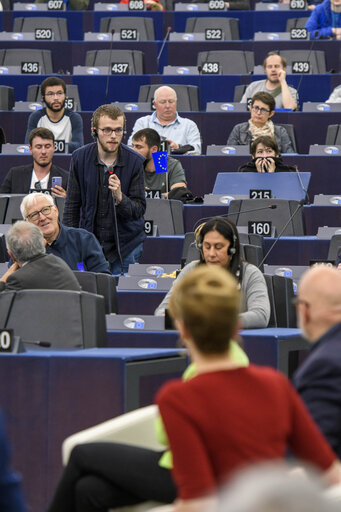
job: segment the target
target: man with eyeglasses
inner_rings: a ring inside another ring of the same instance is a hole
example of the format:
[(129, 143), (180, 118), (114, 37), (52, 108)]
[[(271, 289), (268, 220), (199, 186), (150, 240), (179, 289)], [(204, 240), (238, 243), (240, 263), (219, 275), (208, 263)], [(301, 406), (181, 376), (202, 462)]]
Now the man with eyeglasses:
[(91, 128), (95, 142), (84, 146), (73, 153), (70, 165), (70, 175), (64, 212), (63, 221), (66, 226), (81, 227), (95, 234), (101, 245), (105, 256), (109, 263), (112, 274), (116, 275), (127, 271), (130, 263), (137, 263), (141, 257), (145, 235), (143, 217), (146, 207), (144, 187), (143, 166), (144, 158), (126, 145), (122, 144), (122, 140), (125, 129), (125, 115), (116, 105), (101, 105), (93, 114)]
[(83, 127), (83, 122), (80, 114), (71, 110), (65, 108), (66, 90), (66, 85), (64, 81), (57, 77), (48, 77), (42, 83), (40, 87), (41, 95), (46, 107), (35, 111), (30, 114), (25, 138), (25, 142), (28, 143), (30, 133), (34, 128), (41, 127), (47, 128), (52, 131), (59, 148), (64, 148), (64, 152), (72, 153), (76, 149), (84, 144)]
[(6, 243), (9, 255), (13, 263), (7, 271), (0, 279), (0, 292), (10, 290), (39, 289), (55, 289), (80, 291), (81, 289), (76, 277), (65, 262), (60, 258), (52, 254), (46, 254), (44, 239), (40, 229), (36, 226), (23, 221), (18, 221), (11, 227), (6, 236)]
[[(68, 177), (68, 172), (52, 163), (54, 152), (54, 136), (52, 132), (46, 128), (36, 128), (29, 134), (29, 147), (33, 160), (33, 164), (23, 165), (11, 168), (7, 174), (0, 188), (0, 193), (13, 194), (26, 194), (30, 192), (45, 191), (57, 197), (66, 197), (66, 192)], [(61, 178), (61, 185), (52, 183), (52, 178), (57, 178)]]
[(258, 136), (270, 136), (275, 138), (278, 145), (279, 153), (293, 153), (294, 149), (288, 133), (284, 127), (276, 125), (272, 122), (272, 118), (275, 112), (275, 100), (268, 92), (258, 92), (252, 97), (249, 109), (251, 114), (249, 121), (237, 124), (233, 129), (228, 138), (227, 145), (250, 145)]
[(180, 117), (177, 111), (177, 96), (175, 90), (168, 86), (162, 86), (155, 91), (153, 104), (155, 108), (155, 112), (153, 114), (141, 117), (135, 123), (130, 137), (128, 141), (128, 145), (132, 145), (132, 136), (138, 131), (145, 128), (151, 128), (157, 131), (162, 139), (167, 141), (171, 152), (175, 154), (184, 154), (190, 152), (196, 154), (201, 154), (201, 137), (197, 125), (191, 120), (186, 118)]
[(108, 263), (105, 258), (101, 247), (95, 236), (84, 229), (80, 229), (63, 226), (59, 221), (59, 213), (52, 196), (42, 193), (28, 194), (22, 201), (20, 208), (23, 219), (39, 227), (43, 234), (47, 253), (57, 256), (64, 260), (72, 270), (85, 271), (89, 271), (101, 273), (110, 273)]
[(299, 284), (296, 302), (298, 323), (303, 335), (312, 345), (309, 355), (294, 375), (293, 382), (315, 421), (337, 455), (341, 459), (341, 272), (335, 268), (324, 265), (308, 269), (302, 277)]
[(286, 70), (287, 64), (285, 58), (280, 56), (277, 52), (269, 52), (263, 63), (264, 70), (267, 78), (264, 80), (255, 81), (248, 85), (240, 102), (243, 103), (247, 103), (253, 96), (257, 92), (266, 92), (272, 95), (275, 100), (276, 108), (280, 109), (282, 108), (296, 110), (298, 106), (298, 94), (297, 90), (287, 84), (286, 77)]

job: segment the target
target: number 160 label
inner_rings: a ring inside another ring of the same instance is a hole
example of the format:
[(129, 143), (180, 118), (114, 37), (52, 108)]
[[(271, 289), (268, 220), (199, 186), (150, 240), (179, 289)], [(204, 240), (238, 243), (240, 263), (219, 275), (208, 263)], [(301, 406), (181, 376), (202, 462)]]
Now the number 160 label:
[(248, 233), (251, 234), (255, 234), (260, 235), (264, 237), (271, 237), (271, 231), (272, 223), (269, 221), (249, 221), (248, 224)]

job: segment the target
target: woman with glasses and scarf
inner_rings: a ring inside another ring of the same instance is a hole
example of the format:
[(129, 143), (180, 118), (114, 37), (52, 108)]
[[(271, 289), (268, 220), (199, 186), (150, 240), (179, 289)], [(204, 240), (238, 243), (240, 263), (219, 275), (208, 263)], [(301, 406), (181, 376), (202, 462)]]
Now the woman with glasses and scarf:
[(284, 127), (274, 125), (271, 119), (275, 112), (275, 100), (272, 95), (266, 92), (257, 92), (252, 98), (250, 108), (251, 118), (246, 122), (237, 124), (231, 132), (227, 141), (227, 145), (250, 145), (254, 140), (260, 136), (269, 136), (274, 138), (277, 142), (280, 153), (295, 153), (294, 149), (288, 133)]

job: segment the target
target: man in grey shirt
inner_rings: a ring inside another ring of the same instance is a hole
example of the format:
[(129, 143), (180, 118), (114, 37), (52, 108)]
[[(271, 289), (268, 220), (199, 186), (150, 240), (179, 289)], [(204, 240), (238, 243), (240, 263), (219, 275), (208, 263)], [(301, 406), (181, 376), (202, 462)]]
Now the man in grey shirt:
[(298, 107), (298, 94), (297, 90), (287, 84), (286, 79), (286, 60), (275, 52), (270, 52), (263, 63), (264, 70), (267, 77), (267, 79), (253, 82), (248, 85), (240, 102), (245, 104), (257, 92), (268, 92), (275, 98), (276, 108), (282, 108), (296, 110)]
[(132, 137), (132, 146), (135, 151), (142, 155), (146, 159), (144, 163), (144, 181), (146, 190), (160, 191), (160, 193), (167, 197), (169, 191), (179, 187), (186, 187), (187, 184), (184, 170), (179, 160), (176, 159), (169, 156), (167, 158), (167, 172), (157, 173), (153, 159), (152, 154), (161, 150), (160, 149), (161, 140), (157, 131), (150, 128), (146, 128), (138, 131)]

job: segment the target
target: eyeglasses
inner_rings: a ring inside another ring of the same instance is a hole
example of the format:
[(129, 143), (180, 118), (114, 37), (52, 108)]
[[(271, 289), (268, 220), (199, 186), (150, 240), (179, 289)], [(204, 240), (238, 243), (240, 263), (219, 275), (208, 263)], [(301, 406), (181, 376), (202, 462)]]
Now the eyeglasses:
[(54, 205), (50, 205), (42, 208), (41, 210), (37, 211), (34, 212), (26, 216), (27, 219), (35, 221), (36, 220), (38, 220), (40, 214), (42, 214), (45, 216), (49, 215), (51, 213), (51, 209), (54, 208)]
[(262, 115), (265, 115), (266, 113), (270, 113), (270, 110), (263, 108), (261, 108), (257, 106), (252, 106), (251, 108), (254, 112), (259, 113)]
[(51, 98), (57, 96), (57, 97), (61, 97), (66, 94), (62, 91), (57, 91), (59, 92), (49, 92), (45, 94), (46, 97)]
[(121, 135), (123, 132), (123, 128), (119, 127), (120, 128), (110, 129), (112, 128), (107, 128), (101, 129), (103, 128), (97, 128), (100, 130), (107, 136), (108, 136), (112, 135), (113, 131), (116, 135)]

